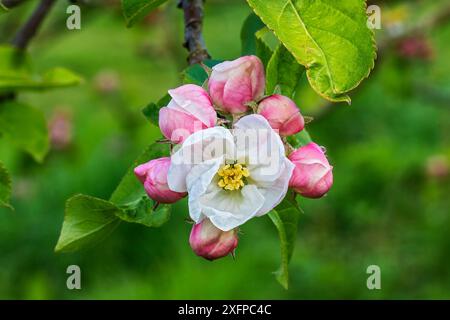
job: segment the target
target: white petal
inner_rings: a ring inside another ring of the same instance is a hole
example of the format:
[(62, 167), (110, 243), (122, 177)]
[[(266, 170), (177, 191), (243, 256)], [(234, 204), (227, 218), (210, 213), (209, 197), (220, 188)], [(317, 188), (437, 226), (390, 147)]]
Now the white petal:
[(200, 198), (200, 202), (202, 213), (209, 218), (216, 227), (224, 231), (228, 231), (241, 225), (256, 215), (264, 202), (264, 198), (260, 193), (255, 185), (246, 185), (239, 191), (226, 191), (213, 184), (212, 183), (207, 193)]
[(192, 219), (198, 224), (201, 220), (202, 216), (201, 207), (199, 203), (200, 197), (207, 191), (208, 187), (222, 164), (224, 163), (224, 157), (219, 158), (206, 161), (201, 164), (194, 166), (190, 171), (186, 178), (187, 190), (188, 190), (189, 198), (188, 202), (189, 208), (189, 212)]
[(167, 180), (169, 189), (176, 192), (187, 192), (186, 179), (186, 177), (189, 172), (192, 168), (192, 166), (190, 165), (178, 164), (180, 165), (173, 165), (172, 162), (169, 168)]
[(271, 183), (262, 183), (258, 185), (258, 189), (265, 199), (265, 201), (263, 205), (258, 212), (256, 216), (261, 216), (267, 213), (279, 204), (284, 198), (287, 192), (289, 184), (290, 179), (295, 166), (291, 161), (286, 158), (283, 167), (282, 173), (278, 179)]
[(285, 153), (284, 146), (280, 137), (270, 126), (266, 119), (259, 115), (249, 115), (240, 119), (235, 125), (235, 129), (232, 133), (236, 136), (237, 159), (245, 159), (252, 179), (256, 181), (267, 182), (274, 181), (279, 178), (282, 173), (282, 169), (284, 165)]
[(227, 152), (234, 153), (234, 142), (233, 137), (229, 130), (222, 127), (214, 127), (195, 132), (187, 138), (181, 146), (179, 150), (172, 154), (171, 159), (171, 164), (168, 173), (168, 186), (172, 191), (181, 192), (187, 192), (186, 177), (194, 166), (202, 163), (205, 161), (222, 157)]

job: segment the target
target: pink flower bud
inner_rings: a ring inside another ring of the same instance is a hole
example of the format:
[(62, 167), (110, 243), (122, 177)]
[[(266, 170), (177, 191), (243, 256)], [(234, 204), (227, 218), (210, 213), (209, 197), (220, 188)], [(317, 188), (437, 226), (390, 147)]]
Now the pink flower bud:
[(428, 176), (434, 178), (440, 178), (442, 179), (447, 177), (450, 171), (450, 166), (445, 155), (441, 155), (440, 154), (436, 155), (433, 155), (428, 158), (426, 162), (426, 171)]
[(168, 157), (161, 158), (152, 160), (135, 168), (134, 171), (136, 176), (143, 184), (148, 196), (157, 202), (162, 203), (173, 203), (184, 197), (186, 193), (175, 192), (169, 189), (167, 182), (167, 176), (170, 165), (170, 158)]
[(71, 114), (65, 111), (61, 110), (57, 110), (53, 114), (48, 126), (51, 144), (53, 148), (59, 150), (63, 150), (71, 144), (73, 138), (72, 129), (72, 118)]
[(203, 257), (208, 260), (214, 260), (225, 256), (233, 252), (236, 247), (237, 247), (238, 243), (237, 228), (226, 232), (215, 227), (209, 219), (205, 219), (199, 223), (194, 225), (191, 232), (189, 240), (190, 246), (197, 255)]
[(224, 111), (234, 114), (246, 112), (248, 108), (245, 104), (249, 102), (259, 100), (264, 94), (265, 81), (264, 68), (259, 58), (255, 56), (244, 56), (233, 61), (226, 61), (217, 65), (212, 68), (212, 72), (208, 83), (210, 95), (215, 105)]
[(275, 94), (266, 98), (259, 103), (258, 113), (267, 119), (272, 128), (278, 131), (280, 135), (287, 136), (295, 134), (304, 129), (304, 119), (295, 103), (287, 97)]
[(159, 114), (159, 125), (162, 132), (165, 137), (175, 143), (181, 143), (191, 134), (197, 131), (205, 129), (214, 126), (217, 120), (217, 116), (207, 92), (202, 87), (192, 84), (188, 84), (169, 91), (169, 94), (172, 98), (167, 107), (161, 108)]
[(291, 153), (288, 157), (295, 166), (289, 184), (296, 192), (306, 197), (313, 198), (319, 198), (329, 191), (333, 183), (332, 167), (329, 163), (321, 147), (314, 143), (309, 143), (309, 144), (298, 149)]

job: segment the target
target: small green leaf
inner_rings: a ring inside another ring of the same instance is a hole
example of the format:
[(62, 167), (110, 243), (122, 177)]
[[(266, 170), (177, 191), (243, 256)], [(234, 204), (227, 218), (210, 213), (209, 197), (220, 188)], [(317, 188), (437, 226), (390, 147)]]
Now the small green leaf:
[(158, 126), (159, 122), (159, 111), (161, 107), (160, 107), (155, 103), (152, 102), (142, 109), (143, 116), (144, 115), (153, 125)]
[(297, 62), (290, 52), (285, 48), (283, 44), (280, 44), (269, 61), (266, 73), (266, 92), (268, 95), (272, 94), (277, 86), (281, 89), (281, 94), (292, 98), (304, 72), (305, 68)]
[(85, 195), (77, 195), (67, 201), (65, 215), (61, 233), (55, 248), (55, 252), (69, 252), (79, 250), (103, 240), (107, 236), (117, 227), (121, 220), (117, 216), (122, 210), (110, 202), (100, 199)]
[(81, 77), (77, 75), (71, 71), (64, 68), (57, 67), (48, 71), (41, 76), (36, 76), (24, 75), (21, 77), (0, 77), (0, 90), (5, 91), (28, 90), (41, 90), (65, 87), (77, 85), (82, 81)]
[(0, 207), (5, 207), (11, 209), (12, 209), (11, 205), (9, 204), (11, 193), (11, 180), (9, 175), (7, 171), (2, 162), (0, 162)]
[(157, 103), (152, 102), (142, 109), (142, 112), (144, 116), (149, 122), (158, 127), (159, 125), (159, 112), (161, 108), (167, 106), (171, 99), (170, 95), (166, 94), (165, 96), (160, 99)]
[(259, 57), (265, 66), (267, 66), (268, 62), (279, 42), (278, 40), (268, 28), (266, 28), (264, 24), (256, 14), (252, 13), (246, 18), (242, 27), (241, 32), (242, 55), (255, 55)]
[(111, 202), (119, 206), (127, 206), (135, 203), (141, 200), (146, 194), (144, 189), (140, 181), (136, 177), (134, 173), (134, 168), (141, 164), (145, 163), (153, 159), (154, 159), (169, 155), (169, 148), (167, 144), (154, 143), (147, 148), (135, 161), (123, 178), (115, 190), (110, 199)]
[(260, 58), (263, 63), (266, 68), (269, 61), (278, 45), (278, 40), (274, 37), (272, 32), (268, 28), (264, 28), (255, 33), (256, 39), (256, 55)]
[(280, 43), (280, 42), (274, 34), (269, 28), (265, 27), (257, 31), (255, 35), (257, 39), (263, 43), (273, 52), (276, 50)]
[(163, 97), (158, 100), (157, 105), (158, 106), (160, 107), (167, 106), (172, 98), (171, 97), (168, 93), (163, 96)]
[(264, 23), (261, 20), (256, 14), (250, 13), (244, 22), (241, 31), (241, 40), (242, 50), (241, 48), (242, 55), (256, 55), (256, 32), (260, 30), (265, 27)]
[(80, 76), (69, 70), (64, 68), (56, 67), (46, 72), (42, 77), (41, 84), (37, 85), (44, 88), (63, 87), (72, 86), (80, 84), (82, 80)]
[(312, 140), (309, 134), (306, 129), (303, 129), (302, 131), (294, 135), (288, 136), (287, 139), (290, 145), (296, 149), (306, 145), (313, 141)]
[(18, 147), (26, 151), (33, 156), (36, 161), (41, 162), (49, 149), (49, 140), (47, 126), (43, 113), (39, 110), (22, 103), (15, 101), (6, 101), (1, 103), (0, 104), (0, 134)]
[(299, 63), (306, 67), (308, 79), (315, 91), (330, 101), (343, 101), (350, 102), (348, 92), (358, 86), (361, 81), (368, 76), (374, 65), (374, 61), (376, 56), (373, 32), (367, 26), (366, 0), (347, 0), (343, 1), (329, 0), (316, 1), (312, 0), (246, 0), (265, 24), (275, 33), (278, 38), (293, 55)]
[(126, 22), (126, 27), (130, 27), (138, 21), (145, 17), (149, 13), (168, 0), (122, 0), (122, 8), (123, 12)]
[(286, 289), (288, 289), (289, 281), (289, 277), (288, 266), (294, 250), (297, 233), (298, 223), (301, 211), (294, 197), (293, 193), (289, 192), (284, 200), (274, 209), (268, 214), (278, 231), (280, 240), (281, 254), (281, 266), (275, 273), (277, 281)]
[(118, 212), (117, 216), (121, 219), (128, 222), (133, 223), (137, 223), (142, 224), (148, 227), (160, 227), (170, 219), (171, 206), (167, 204), (160, 204), (155, 208), (156, 203), (152, 200), (146, 196), (144, 196), (136, 202), (123, 207), (122, 206), (122, 211)]
[(31, 65), (29, 56), (26, 53), (11, 46), (0, 46), (0, 91), (31, 90), (38, 90), (55, 88), (60, 87), (64, 87), (76, 85), (80, 83), (82, 79), (77, 75), (71, 71), (64, 68), (57, 67), (45, 72), (42, 76), (33, 73), (31, 69)]
[[(207, 79), (208, 79), (208, 75), (204, 68), (204, 67), (199, 64), (195, 64), (188, 67), (184, 70), (182, 74), (183, 76), (183, 83), (188, 84), (195, 84), (201, 86), (203, 86)], [(203, 63), (209, 68), (213, 67), (217, 64), (223, 62), (219, 60), (205, 60)]]
[(110, 201), (120, 207), (123, 210), (116, 213), (119, 218), (128, 222), (139, 223), (151, 227), (159, 227), (170, 219), (170, 205), (159, 204), (157, 210), (153, 209), (156, 204), (153, 200), (149, 199), (142, 184), (137, 178), (134, 173), (134, 168), (153, 159), (169, 155), (169, 149), (167, 145), (158, 143), (154, 143), (147, 148), (136, 160), (130, 168), (112, 195)]
[(59, 252), (74, 251), (81, 249), (89, 245), (100, 241), (115, 229), (122, 220), (129, 222), (138, 223), (151, 227), (158, 227), (165, 223), (170, 217), (170, 206), (166, 205), (160, 205), (157, 210), (153, 210), (154, 204), (146, 195), (145, 190), (134, 174), (134, 168), (138, 165), (158, 157), (168, 154), (168, 147), (161, 144), (155, 143), (148, 148), (135, 162), (124, 177), (108, 201), (84, 195), (78, 195), (73, 197), (67, 201), (66, 208), (65, 217), (59, 240), (55, 250)]

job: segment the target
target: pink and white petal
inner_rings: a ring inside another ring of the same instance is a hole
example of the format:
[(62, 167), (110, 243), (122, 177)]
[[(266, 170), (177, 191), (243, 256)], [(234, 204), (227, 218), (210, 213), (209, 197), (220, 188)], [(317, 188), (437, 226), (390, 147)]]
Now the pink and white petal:
[(184, 110), (184, 112), (193, 115), (197, 119), (201, 121), (205, 126), (209, 127), (213, 125), (216, 121), (217, 115), (214, 109), (213, 109), (211, 100), (208, 94), (202, 87), (195, 85), (191, 84), (187, 84), (182, 86), (175, 89), (169, 90), (169, 94), (173, 99), (169, 105), (171, 107)]
[(174, 165), (172, 162), (168, 172), (167, 182), (170, 189), (171, 190), (177, 192), (187, 192), (186, 179), (186, 178), (188, 174), (192, 168), (192, 165), (188, 164), (180, 164)]
[(264, 203), (256, 215), (261, 216), (267, 213), (278, 205), (284, 198), (288, 190), (289, 184), (290, 179), (295, 166), (290, 160), (286, 159), (283, 166), (283, 171), (278, 179), (271, 183), (262, 183), (258, 185), (258, 189), (265, 199)]
[(252, 84), (250, 76), (246, 77), (229, 75), (231, 76), (226, 83), (223, 89), (223, 96), (226, 101), (224, 101), (224, 106), (228, 109), (232, 108), (233, 113), (240, 113), (244, 112), (249, 108), (244, 104), (253, 100), (252, 91)]
[(142, 164), (138, 166), (134, 169), (134, 173), (141, 183), (145, 183), (146, 178), (149, 171), (152, 168), (153, 164), (150, 160), (149, 162)]
[[(216, 71), (217, 72), (221, 75), (226, 72), (229, 72), (238, 67), (249, 58), (245, 57), (240, 57), (240, 58), (230, 61), (225, 61), (215, 65), (212, 69), (212, 72)], [(222, 80), (227, 80), (229, 76), (225, 75)]]
[(171, 157), (171, 164), (168, 173), (168, 184), (170, 189), (177, 192), (187, 192), (186, 178), (193, 166), (200, 164), (205, 161), (222, 157), (227, 152), (234, 152), (234, 144), (233, 137), (229, 131), (222, 127), (213, 127), (193, 133), (187, 138), (178, 150)]
[(285, 157), (285, 153), (284, 146), (280, 137), (271, 127), (267, 120), (263, 116), (254, 114), (243, 117), (235, 124), (235, 130), (233, 132), (236, 137), (237, 159), (246, 159), (246, 163), (250, 172), (252, 179), (258, 182), (266, 182), (275, 181), (282, 174), (282, 167)]
[(204, 127), (202, 123), (194, 118), (193, 116), (183, 112), (167, 107), (162, 107), (159, 112), (159, 126), (161, 131), (166, 138), (176, 143), (180, 143), (184, 141), (190, 134), (196, 131), (200, 130)]
[(189, 205), (189, 213), (192, 219), (197, 223), (201, 222), (202, 216), (202, 212), (201, 207), (199, 203), (199, 199), (205, 194), (213, 179), (220, 167), (224, 162), (224, 157), (208, 160), (200, 164), (193, 166), (192, 168), (186, 177), (186, 183), (189, 196), (188, 207)]
[(211, 96), (211, 97), (214, 101), (214, 102), (218, 107), (222, 107), (224, 105), (223, 100), (223, 94), (224, 88), (226, 81), (215, 80), (215, 79), (210, 78), (208, 85)]
[(200, 199), (201, 210), (204, 215), (209, 218), (214, 225), (223, 231), (229, 231), (243, 224), (247, 221), (255, 216), (263, 204), (264, 198), (258, 190), (257, 186), (251, 185), (245, 185), (240, 192), (232, 191), (225, 191), (217, 186), (213, 186)]

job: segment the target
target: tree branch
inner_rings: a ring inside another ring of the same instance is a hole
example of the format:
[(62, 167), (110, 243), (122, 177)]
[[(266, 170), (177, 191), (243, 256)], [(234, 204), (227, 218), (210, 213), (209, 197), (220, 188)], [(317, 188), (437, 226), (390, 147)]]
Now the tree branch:
[(185, 34), (185, 41), (183, 45), (189, 52), (188, 58), (188, 62), (190, 65), (198, 63), (210, 58), (210, 56), (206, 48), (202, 34), (203, 12), (203, 4), (204, 0), (180, 0), (179, 6), (184, 12)]
[(16, 47), (20, 49), (25, 50), (28, 45), (30, 40), (34, 37), (43, 21), (49, 12), (51, 8), (55, 2), (55, 0), (41, 0), (41, 1), (32, 14), (27, 22), (23, 25), (14, 38), (11, 43)]

